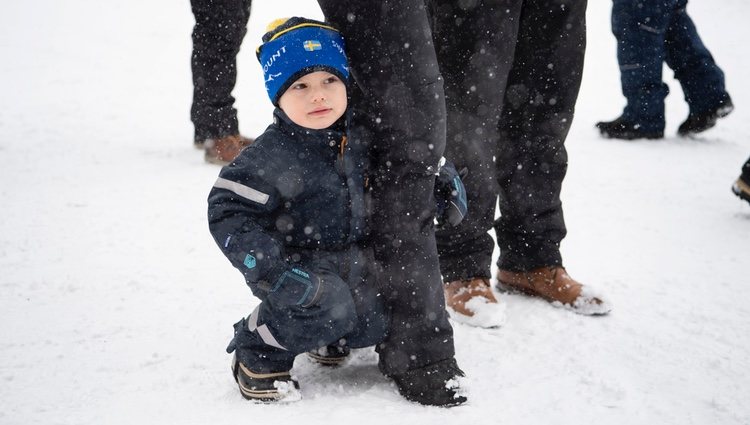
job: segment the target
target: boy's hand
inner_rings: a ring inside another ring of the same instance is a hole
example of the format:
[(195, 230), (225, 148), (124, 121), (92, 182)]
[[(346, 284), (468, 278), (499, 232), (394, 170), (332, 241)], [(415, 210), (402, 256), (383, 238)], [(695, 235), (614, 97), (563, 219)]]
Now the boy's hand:
[[(437, 206), (436, 220), (438, 229), (443, 229), (458, 226), (461, 222), (467, 213), (467, 200), (465, 188), (460, 176), (455, 167), (450, 161), (445, 161), (441, 166), (436, 179), (435, 186), (435, 195)], [(466, 176), (467, 169), (462, 170), (463, 176)]]

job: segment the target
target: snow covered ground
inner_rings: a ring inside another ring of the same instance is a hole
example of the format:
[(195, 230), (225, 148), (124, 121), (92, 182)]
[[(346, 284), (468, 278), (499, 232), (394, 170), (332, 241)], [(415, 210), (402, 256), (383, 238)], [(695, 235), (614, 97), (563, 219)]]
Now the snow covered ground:
[[(687, 112), (679, 87), (670, 79), (667, 137), (664, 141), (625, 142), (599, 139), (593, 123), (618, 116), (623, 103), (609, 22), (610, 1), (589, 2), (589, 48), (578, 112), (568, 142), (570, 165), (563, 196), (569, 232), (562, 249), (570, 274), (604, 293), (615, 308), (607, 318), (582, 317), (521, 296), (499, 296), (507, 306), (506, 326), (492, 331), (455, 325), (458, 360), (468, 375), (470, 404), (454, 409), (427, 408), (404, 401), (377, 370), (375, 353), (360, 349), (346, 366), (333, 370), (319, 368), (300, 356), (295, 366), (305, 399), (291, 406), (257, 405), (243, 401), (233, 383), (224, 349), (233, 323), (256, 303), (236, 272), (221, 255), (206, 230), (205, 199), (219, 168), (204, 163), (200, 152), (193, 149), (189, 109), (191, 90), (189, 63), (193, 19), (186, 0), (4, 2), (0, 8), (0, 194), (0, 424), (266, 424), (274, 422), (320, 424), (349, 420), (364, 424), (714, 424), (750, 424), (750, 364), (750, 207), (728, 191), (750, 151), (750, 84), (740, 79), (750, 67), (747, 51), (749, 5), (746, 0), (691, 0), (689, 8), (705, 41), (724, 70), (737, 110), (712, 130), (691, 141), (672, 136)], [(254, 136), (268, 124), (270, 111), (253, 51), (268, 20), (293, 15), (321, 16), (314, 1), (257, 1), (240, 61), (240, 80), (235, 91), (243, 133)]]

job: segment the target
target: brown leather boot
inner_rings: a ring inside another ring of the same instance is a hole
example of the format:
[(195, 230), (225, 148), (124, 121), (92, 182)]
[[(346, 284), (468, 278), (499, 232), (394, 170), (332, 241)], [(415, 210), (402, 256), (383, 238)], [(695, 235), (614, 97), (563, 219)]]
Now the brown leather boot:
[(496, 328), (502, 326), (506, 320), (506, 305), (498, 302), (492, 291), (489, 279), (485, 278), (474, 278), (472, 279), (458, 280), (445, 283), (444, 288), (447, 309), (451, 318), (457, 322), (472, 326), (484, 328)]
[(593, 294), (586, 287), (569, 276), (565, 269), (560, 266), (553, 266), (540, 268), (524, 272), (513, 272), (505, 270), (498, 270), (498, 289), (513, 292), (519, 292), (544, 299), (556, 306), (565, 308), (584, 315), (603, 315), (609, 313), (611, 306), (600, 297)]
[(489, 279), (485, 278), (473, 278), (475, 279), (459, 280), (445, 283), (444, 288), (446, 306), (451, 308), (457, 313), (470, 317), (474, 315), (473, 311), (466, 307), (466, 303), (476, 297), (482, 297), (486, 299), (488, 303), (496, 304), (497, 300), (492, 292)]
[(204, 158), (206, 162), (221, 165), (226, 165), (236, 158), (243, 148), (253, 143), (253, 139), (247, 138), (240, 135), (230, 135), (215, 139), (208, 139), (204, 142), (205, 154)]

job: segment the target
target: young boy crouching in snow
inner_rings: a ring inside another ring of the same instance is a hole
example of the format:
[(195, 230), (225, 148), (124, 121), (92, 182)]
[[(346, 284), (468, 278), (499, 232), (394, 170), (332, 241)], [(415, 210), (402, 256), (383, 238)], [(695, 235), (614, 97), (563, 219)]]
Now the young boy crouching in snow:
[[(222, 169), (208, 199), (209, 228), (217, 244), (233, 265), (242, 272), (254, 295), (262, 301), (251, 314), (234, 325), (234, 337), (227, 350), (234, 353), (232, 371), (245, 399), (267, 401), (299, 399), (299, 384), (290, 374), (296, 354), (306, 353), (322, 364), (340, 364), (351, 349), (376, 345), (386, 337), (388, 322), (387, 310), (378, 293), (372, 251), (367, 245), (366, 175), (367, 153), (364, 145), (347, 142), (346, 132), (348, 67), (343, 40), (337, 31), (323, 23), (302, 18), (292, 18), (272, 24), (257, 52), (265, 75), (267, 92), (275, 107), (274, 122), (230, 164)], [(443, 221), (459, 221), (465, 213), (465, 201), (444, 200)], [(444, 384), (457, 374), (441, 378), (434, 386), (457, 404), (466, 400)], [(444, 167), (441, 181), (460, 184), (452, 167)], [(447, 190), (447, 197), (465, 194), (462, 187), (458, 190)]]

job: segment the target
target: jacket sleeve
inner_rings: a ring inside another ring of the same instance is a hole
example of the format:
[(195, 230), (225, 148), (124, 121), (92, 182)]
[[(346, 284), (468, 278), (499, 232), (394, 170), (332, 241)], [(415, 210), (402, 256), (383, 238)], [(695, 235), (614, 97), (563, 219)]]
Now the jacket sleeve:
[(223, 168), (208, 196), (208, 218), (210, 231), (216, 243), (235, 268), (241, 271), (256, 296), (265, 295), (273, 282), (277, 281), (282, 274), (290, 268), (285, 256), (283, 243), (279, 234), (274, 231), (273, 212), (279, 207), (280, 195), (277, 189), (259, 173), (260, 167), (254, 166), (263, 161), (252, 161), (248, 155), (231, 165)]

